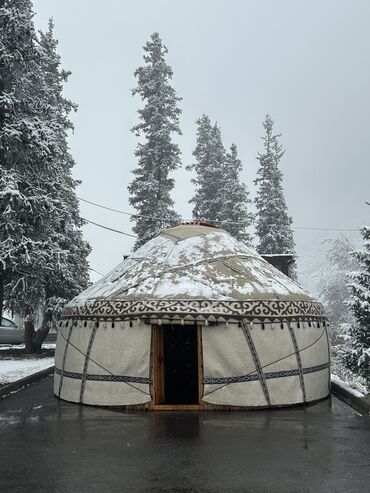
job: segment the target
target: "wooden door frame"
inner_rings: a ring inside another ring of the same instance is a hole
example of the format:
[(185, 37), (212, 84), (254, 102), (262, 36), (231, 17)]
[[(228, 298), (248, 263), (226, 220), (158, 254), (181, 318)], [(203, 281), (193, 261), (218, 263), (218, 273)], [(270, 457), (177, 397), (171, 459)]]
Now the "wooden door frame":
[[(160, 394), (164, 395), (164, 374), (163, 335), (164, 326), (153, 322), (152, 327), (150, 368), (151, 370), (151, 379), (150, 392), (152, 399), (148, 408), (152, 410), (157, 410), (170, 411), (174, 410), (181, 411), (193, 411), (202, 410), (205, 408), (205, 404), (202, 400), (204, 390), (203, 381), (203, 362), (202, 339), (202, 326), (196, 324), (197, 332), (198, 373), (198, 404), (182, 404), (170, 405), (158, 403), (159, 400), (163, 400)], [(158, 372), (158, 357), (162, 357), (161, 373)], [(179, 326), (179, 330), (181, 330), (182, 326)]]

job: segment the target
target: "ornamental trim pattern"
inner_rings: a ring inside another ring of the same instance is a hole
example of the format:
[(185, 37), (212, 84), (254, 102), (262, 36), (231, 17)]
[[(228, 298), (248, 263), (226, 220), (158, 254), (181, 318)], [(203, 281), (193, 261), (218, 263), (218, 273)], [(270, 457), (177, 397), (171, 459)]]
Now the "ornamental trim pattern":
[(83, 397), (85, 389), (86, 380), (87, 372), (90, 360), (90, 356), (95, 337), (98, 328), (98, 324), (95, 324), (92, 330), (89, 340), (87, 351), (85, 355), (85, 359), (83, 372), (81, 380), (80, 397), (80, 403), (83, 403)]
[(295, 352), (297, 363), (299, 374), (300, 384), (304, 403), (305, 401), (306, 403), (306, 395), (304, 379), (303, 374), (303, 369), (302, 362), (299, 349), (298, 350), (298, 345), (292, 325), (288, 322), (288, 327), (291, 338)]
[[(70, 339), (72, 331), (72, 325), (69, 329), (67, 339), (65, 339), (62, 333), (61, 331), (61, 333), (63, 337), (65, 340), (65, 346), (63, 355), (62, 366), (60, 375), (60, 379), (58, 393), (58, 395), (60, 398), (62, 389), (64, 372), (66, 358), (69, 346)], [(62, 329), (59, 330), (62, 331)]]
[(242, 318), (241, 324), (243, 331), (247, 341), (248, 346), (254, 362), (257, 374), (259, 378), (260, 382), (266, 401), (269, 406), (271, 405), (269, 393), (268, 388), (266, 384), (264, 373), (259, 358), (258, 353), (255, 347), (247, 322)]
[(115, 319), (126, 320), (141, 318), (167, 318), (172, 319), (189, 317), (195, 320), (213, 318), (217, 319), (240, 318), (269, 320), (280, 319), (300, 319), (304, 318), (319, 319), (326, 319), (322, 304), (316, 301), (294, 300), (290, 301), (280, 300), (252, 300), (240, 301), (218, 300), (184, 300), (178, 299), (142, 300), (94, 299), (81, 306), (68, 306), (63, 310), (62, 319), (71, 318)]
[[(258, 373), (229, 377), (222, 377), (218, 378), (206, 377), (203, 380), (203, 384), (212, 385), (219, 385), (226, 384), (247, 382), (252, 381), (256, 381), (260, 379)], [(264, 379), (280, 378), (294, 376), (299, 376), (299, 369), (297, 368), (295, 369), (278, 371), (276, 372), (270, 372), (264, 373)], [(319, 365), (302, 369), (302, 374), (308, 374), (317, 372), (321, 371), (330, 367), (330, 363), (325, 363), (320, 365)]]
[[(73, 379), (82, 380), (84, 376), (86, 381), (91, 381), (114, 382), (127, 382), (145, 384), (151, 384), (152, 380), (148, 378), (141, 377), (137, 377), (121, 375), (115, 375), (107, 374), (109, 375), (90, 374), (86, 373), (86, 374), (75, 372), (64, 371), (63, 374), (64, 377)], [(56, 367), (55, 368), (55, 374), (62, 375), (62, 370)]]

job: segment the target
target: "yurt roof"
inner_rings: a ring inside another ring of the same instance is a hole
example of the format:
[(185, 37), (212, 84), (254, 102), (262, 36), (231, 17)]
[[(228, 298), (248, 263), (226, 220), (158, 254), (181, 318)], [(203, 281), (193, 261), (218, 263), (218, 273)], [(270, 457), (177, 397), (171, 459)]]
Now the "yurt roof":
[(253, 250), (237, 240), (223, 229), (197, 224), (190, 223), (163, 230), (158, 236), (149, 241), (122, 262), (113, 270), (70, 302), (65, 309), (63, 316), (136, 318), (166, 316), (170, 318), (228, 317), (235, 316), (245, 316), (265, 318), (299, 316), (320, 317), (324, 316), (321, 304), (314, 300), (305, 290), (271, 265)]

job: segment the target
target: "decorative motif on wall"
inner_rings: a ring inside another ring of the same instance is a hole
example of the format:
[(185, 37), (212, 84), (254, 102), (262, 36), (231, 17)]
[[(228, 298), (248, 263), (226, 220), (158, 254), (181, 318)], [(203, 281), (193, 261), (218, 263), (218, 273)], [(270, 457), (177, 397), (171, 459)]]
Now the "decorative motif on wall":
[(306, 395), (305, 384), (303, 376), (303, 367), (299, 349), (298, 346), (297, 340), (292, 326), (289, 322), (288, 326), (289, 330), (295, 352), (299, 374), (300, 384), (302, 393), (303, 401), (306, 402)]
[[(127, 382), (145, 384), (150, 384), (152, 383), (151, 379), (142, 377), (138, 377), (118, 375), (113, 375), (107, 374), (103, 375), (73, 372), (67, 371), (63, 371), (63, 377), (81, 380), (82, 380), (84, 376), (86, 381), (95, 381), (120, 382)], [(62, 369), (55, 367), (55, 374), (62, 375)]]
[(195, 320), (213, 318), (217, 319), (240, 318), (269, 320), (280, 319), (301, 319), (305, 318), (318, 319), (326, 319), (323, 308), (320, 302), (310, 301), (257, 300), (237, 301), (213, 300), (182, 300), (178, 299), (144, 300), (95, 299), (82, 306), (66, 306), (61, 318), (101, 318), (126, 320), (138, 318), (167, 318), (171, 319), (189, 317)]
[(241, 324), (242, 328), (248, 344), (248, 346), (254, 362), (257, 374), (259, 378), (262, 389), (268, 406), (271, 404), (270, 400), (269, 391), (266, 383), (264, 374), (263, 369), (261, 365), (259, 357), (252, 338), (248, 324), (245, 319), (242, 319)]
[(59, 384), (58, 395), (60, 398), (63, 382), (64, 371), (66, 358), (69, 346), (69, 342), (71, 337), (73, 325), (69, 329), (67, 339), (63, 336), (62, 331), (60, 328), (60, 332), (66, 343), (64, 350), (63, 356), (62, 365)]
[[(217, 378), (205, 377), (203, 380), (203, 384), (214, 385), (219, 385), (235, 383), (247, 382), (252, 381), (256, 381), (260, 379), (259, 375), (256, 373), (244, 375), (229, 377), (223, 377)], [(286, 370), (274, 372), (264, 372), (264, 379), (280, 378), (294, 376), (299, 376), (299, 370), (297, 367), (296, 369)], [(308, 374), (313, 373), (327, 369), (331, 366), (328, 362), (323, 364), (319, 365), (302, 369), (302, 374)]]

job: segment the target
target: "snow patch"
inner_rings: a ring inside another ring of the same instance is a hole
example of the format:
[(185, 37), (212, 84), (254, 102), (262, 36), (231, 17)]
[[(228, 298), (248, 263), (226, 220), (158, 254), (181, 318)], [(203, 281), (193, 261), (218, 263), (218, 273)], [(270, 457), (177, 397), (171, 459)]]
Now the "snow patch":
[(54, 365), (54, 357), (47, 357), (49, 358), (35, 359), (14, 360), (2, 359), (0, 361), (0, 384), (5, 384), (17, 381), (28, 376), (50, 367)]
[[(20, 343), (22, 344), (0, 344), (0, 351), (8, 350), (12, 350), (16, 349), (23, 350), (25, 347), (24, 343)], [(56, 343), (49, 343), (47, 344), (42, 344), (42, 349), (54, 349), (54, 351), (56, 347)]]
[(331, 374), (331, 381), (337, 384), (338, 386), (352, 394), (353, 396), (362, 398), (366, 395), (353, 388), (348, 385), (347, 383), (340, 379), (337, 375), (333, 374)]

